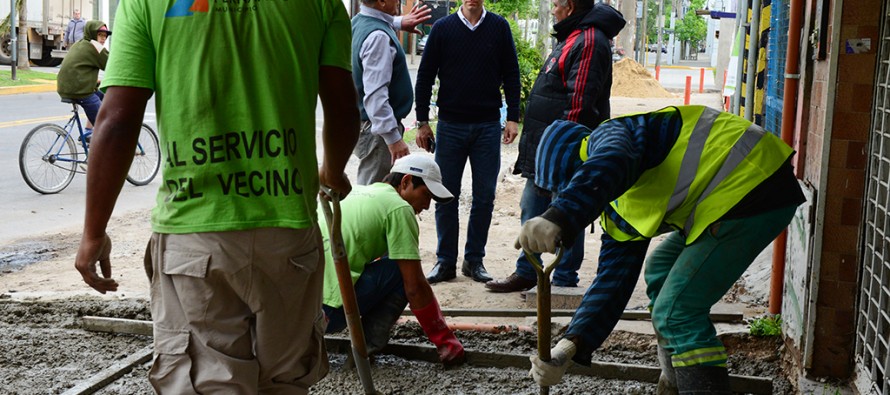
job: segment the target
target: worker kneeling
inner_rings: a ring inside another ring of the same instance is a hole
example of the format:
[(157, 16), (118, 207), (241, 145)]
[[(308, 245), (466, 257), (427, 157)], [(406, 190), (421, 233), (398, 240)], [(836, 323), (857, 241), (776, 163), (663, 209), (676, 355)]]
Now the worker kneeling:
[[(392, 328), (408, 303), (430, 341), (436, 345), (440, 360), (447, 364), (461, 363), (464, 359), (463, 347), (446, 324), (440, 308), (421, 268), (419, 250), (419, 229), (415, 215), (429, 208), (431, 198), (440, 203), (447, 203), (454, 197), (442, 184), (440, 168), (430, 156), (413, 154), (398, 159), (383, 182), (354, 187), (348, 198), (341, 202), (341, 228), (369, 354), (380, 351), (388, 342)], [(347, 327), (335, 268), (329, 246), (327, 225), (321, 224), (326, 250), (326, 262), (324, 280), (323, 309), (328, 318), (327, 333), (338, 332)], [(324, 221), (324, 215), (319, 215), (320, 221)]]
[(541, 385), (558, 384), (571, 360), (588, 366), (593, 352), (612, 331), (628, 301), (638, 279), (651, 238), (664, 233), (670, 233), (647, 258), (644, 272), (663, 373), (659, 383), (659, 394), (730, 394), (726, 364), (727, 354), (709, 318), (709, 312), (759, 254), (790, 222), (797, 206), (805, 200), (789, 162), (794, 151), (781, 140), (741, 117), (700, 106), (681, 106), (611, 119), (592, 130), (570, 122), (555, 121), (543, 135), (536, 157), (536, 185), (558, 193), (545, 213), (523, 224), (517, 244), (534, 253), (556, 251), (560, 240), (564, 243), (574, 241), (576, 235), (599, 216), (603, 231), (597, 276), (583, 298), (565, 334), (552, 351), (551, 363), (532, 357), (531, 376)]

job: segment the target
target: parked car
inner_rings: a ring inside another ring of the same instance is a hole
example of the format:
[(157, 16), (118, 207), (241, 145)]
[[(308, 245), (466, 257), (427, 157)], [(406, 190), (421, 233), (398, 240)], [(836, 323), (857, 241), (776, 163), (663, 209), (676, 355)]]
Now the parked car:
[(418, 38), (416, 45), (416, 54), (422, 54), (426, 44), (428, 36), (424, 35), (423, 37)]
[[(647, 48), (647, 51), (650, 52), (656, 52), (658, 45), (657, 43), (653, 44), (649, 44)], [(667, 49), (665, 44), (662, 44), (661, 48), (661, 52), (663, 53), (667, 53)]]

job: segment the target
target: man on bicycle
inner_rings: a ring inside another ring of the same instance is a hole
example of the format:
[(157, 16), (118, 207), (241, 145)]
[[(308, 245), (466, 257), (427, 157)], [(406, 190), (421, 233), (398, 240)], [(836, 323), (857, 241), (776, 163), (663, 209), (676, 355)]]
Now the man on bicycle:
[(90, 136), (104, 94), (98, 90), (98, 76), (100, 68), (104, 71), (109, 52), (104, 46), (106, 39), (112, 33), (103, 21), (88, 21), (84, 29), (83, 38), (72, 46), (62, 62), (60, 71), (57, 78), (57, 92), (64, 99), (68, 99), (81, 106), (86, 114), (88, 121), (84, 136)]

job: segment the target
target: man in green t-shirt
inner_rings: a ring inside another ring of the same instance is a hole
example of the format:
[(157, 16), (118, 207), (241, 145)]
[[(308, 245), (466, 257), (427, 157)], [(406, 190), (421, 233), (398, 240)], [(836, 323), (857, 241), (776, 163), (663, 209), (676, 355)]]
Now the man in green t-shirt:
[[(324, 316), (321, 307), (324, 262), (316, 212), (319, 182), (345, 197), (352, 188), (343, 171), (357, 138), (359, 119), (351, 73), (350, 22), (341, 0), (226, 3), (197, 0), (130, 0), (121, 2), (115, 17), (115, 51), (110, 55), (102, 87), (108, 98), (99, 113), (89, 161), (104, 171), (88, 173), (84, 231), (75, 265), (86, 283), (101, 293), (118, 290), (118, 282), (111, 277), (110, 242), (105, 230), (133, 156), (147, 101), (155, 93), (163, 163), (162, 179), (151, 220), (153, 234), (149, 245), (155, 358), (148, 378), (157, 393), (274, 393), (303, 394), (329, 371), (323, 343)], [(315, 107), (319, 96), (324, 112), (324, 157), (320, 171), (316, 159)]]
[[(419, 229), (415, 215), (429, 208), (431, 198), (442, 204), (451, 201), (454, 196), (442, 185), (440, 169), (432, 157), (420, 154), (413, 154), (398, 159), (383, 182), (364, 186), (356, 186), (348, 199), (341, 202), (341, 228), (369, 352), (379, 351), (387, 344), (391, 329), (408, 303), (430, 341), (436, 345), (441, 361), (447, 364), (462, 363), (464, 356), (463, 347), (446, 324), (437, 301), (421, 267), (418, 245)], [(326, 331), (330, 333), (344, 330), (346, 324), (336, 272), (329, 246), (326, 227), (322, 225), (322, 232), (326, 242), (323, 308), (329, 321)]]

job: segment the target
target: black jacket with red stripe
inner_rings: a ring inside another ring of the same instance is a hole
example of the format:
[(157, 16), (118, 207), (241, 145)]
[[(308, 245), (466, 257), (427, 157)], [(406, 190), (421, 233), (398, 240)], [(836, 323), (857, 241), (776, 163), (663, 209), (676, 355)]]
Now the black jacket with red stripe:
[(570, 16), (554, 26), (558, 42), (540, 70), (530, 93), (519, 145), (519, 154), (513, 172), (528, 178), (534, 178), (536, 149), (546, 127), (556, 120), (567, 120), (579, 123), (592, 129), (610, 117), (609, 99), (612, 80), (611, 41), (626, 24), (622, 14), (609, 5), (599, 3), (584, 15)]

